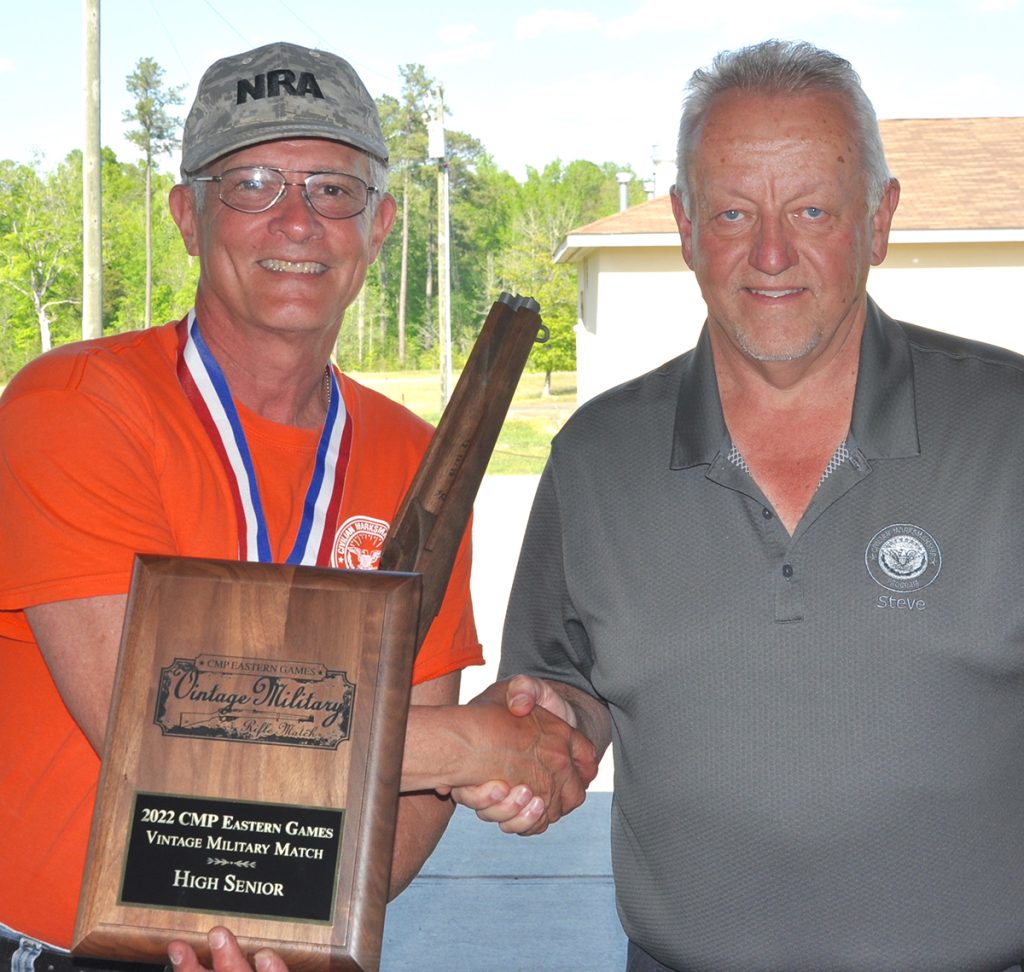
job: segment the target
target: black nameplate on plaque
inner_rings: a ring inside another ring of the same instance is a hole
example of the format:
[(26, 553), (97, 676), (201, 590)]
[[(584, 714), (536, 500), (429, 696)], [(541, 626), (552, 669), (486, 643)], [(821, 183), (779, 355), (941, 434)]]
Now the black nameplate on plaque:
[(333, 915), (338, 859), (344, 820), (344, 810), (205, 799), (162, 794), (136, 793), (120, 898), (121, 903), (328, 923)]

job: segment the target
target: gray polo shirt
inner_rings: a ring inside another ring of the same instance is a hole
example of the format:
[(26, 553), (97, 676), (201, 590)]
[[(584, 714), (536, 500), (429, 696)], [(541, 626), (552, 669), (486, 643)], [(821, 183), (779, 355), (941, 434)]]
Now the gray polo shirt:
[(1003, 970), (1024, 954), (1024, 600), (1020, 578), (1024, 531), (1024, 357), (892, 321), (870, 305), (847, 449), (823, 483), (791, 538), (732, 451), (721, 411), (707, 332), (693, 351), (584, 405), (556, 438), (535, 502), (506, 619), (501, 674), (526, 671), (571, 683), (605, 701), (612, 715), (615, 764), (612, 846), (619, 911), (627, 934), (660, 961), (679, 970), (925, 971)]

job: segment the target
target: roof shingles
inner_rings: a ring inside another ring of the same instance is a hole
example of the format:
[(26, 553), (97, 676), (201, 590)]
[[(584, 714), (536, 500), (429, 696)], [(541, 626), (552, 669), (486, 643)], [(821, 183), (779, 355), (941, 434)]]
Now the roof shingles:
[[(993, 118), (898, 119), (879, 122), (890, 170), (901, 182), (901, 198), (892, 229), (901, 230), (1024, 229), (1024, 117)], [(662, 196), (575, 229), (573, 235), (672, 233), (676, 231), (668, 196)]]

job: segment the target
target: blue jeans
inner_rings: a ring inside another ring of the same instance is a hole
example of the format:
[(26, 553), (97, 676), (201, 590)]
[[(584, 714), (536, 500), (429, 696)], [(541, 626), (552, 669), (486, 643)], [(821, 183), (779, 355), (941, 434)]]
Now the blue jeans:
[(21, 933), (0, 922), (0, 972), (161, 972), (163, 967), (159, 965), (148, 965), (110, 960), (73, 957), (68, 950)]
[(65, 952), (67, 950), (60, 949), (41, 941), (22, 934), (0, 922), (0, 940), (18, 943), (18, 947), (11, 956), (10, 967), (11, 972), (35, 972), (34, 964), (36, 959), (44, 949), (52, 951)]

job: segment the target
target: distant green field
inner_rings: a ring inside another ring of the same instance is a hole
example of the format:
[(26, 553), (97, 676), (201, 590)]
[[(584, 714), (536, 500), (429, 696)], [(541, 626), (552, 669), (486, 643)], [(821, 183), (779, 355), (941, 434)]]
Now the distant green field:
[[(543, 395), (543, 374), (527, 373), (522, 376), (487, 470), (487, 474), (504, 475), (540, 474), (548, 455), (551, 439), (576, 407), (576, 376), (574, 372), (557, 372), (552, 375), (551, 395)], [(439, 420), (441, 412), (439, 372), (409, 372), (351, 373), (354, 379), (403, 404), (417, 414), (434, 424)]]
[[(576, 407), (576, 376), (574, 372), (557, 372), (552, 375), (551, 394), (543, 395), (544, 375), (540, 373), (525, 373), (521, 378), (487, 470), (488, 474), (515, 475), (540, 474), (549, 453), (551, 439)], [(439, 372), (411, 372), (351, 373), (351, 377), (402, 404), (431, 423), (436, 425), (441, 413)]]

